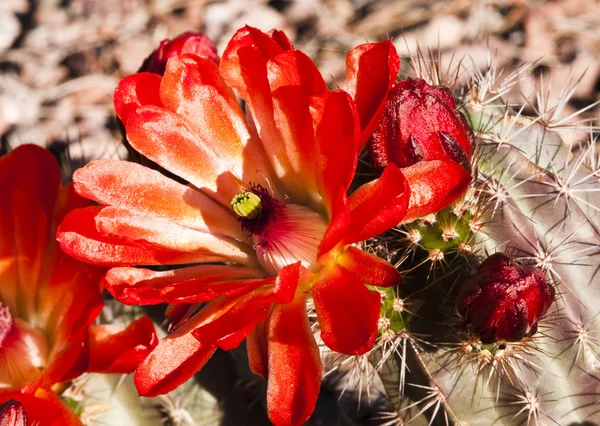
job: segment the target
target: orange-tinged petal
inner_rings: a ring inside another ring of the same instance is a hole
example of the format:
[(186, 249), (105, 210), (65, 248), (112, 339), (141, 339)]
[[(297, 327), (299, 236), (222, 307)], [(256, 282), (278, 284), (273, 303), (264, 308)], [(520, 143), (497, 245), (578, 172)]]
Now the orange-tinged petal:
[(272, 423), (277, 426), (294, 426), (303, 424), (313, 412), (319, 392), (323, 371), (318, 347), (312, 333), (306, 312), (305, 301), (305, 294), (299, 292), (292, 303), (276, 306), (273, 311), (268, 326), (268, 378), (267, 405), (269, 417)]
[(273, 104), (273, 110), (274, 118), (281, 142), (284, 147), (291, 166), (304, 185), (304, 190), (310, 192), (312, 197), (316, 200), (318, 196), (315, 156), (316, 152), (315, 139), (315, 133), (317, 125), (320, 121), (324, 104), (328, 89), (321, 75), (312, 60), (302, 52), (294, 50), (289, 50), (271, 58), (267, 62), (267, 73)]
[(186, 54), (169, 60), (161, 85), (161, 98), (166, 109), (179, 115), (196, 135), (209, 155), (219, 162), (236, 177), (243, 182), (251, 182), (265, 186), (273, 181), (268, 163), (260, 141), (249, 129), (244, 115), (233, 92), (220, 75), (218, 67), (212, 59)]
[(161, 340), (157, 346), (135, 371), (134, 381), (139, 394), (143, 396), (156, 396), (170, 392), (189, 379), (200, 370), (215, 352), (216, 348), (202, 344), (192, 336), (187, 328), (182, 327)]
[(239, 89), (242, 97), (245, 98), (247, 94), (247, 90), (251, 88), (245, 74), (249, 70), (243, 69), (247, 62), (245, 62), (248, 51), (252, 50), (256, 52), (255, 57), (265, 60), (277, 55), (285, 50), (289, 50), (289, 45), (286, 41), (284, 49), (277, 41), (281, 41), (280, 35), (270, 36), (257, 29), (246, 25), (235, 33), (225, 50), (221, 59), (220, 66), (221, 73), (230, 86)]
[(391, 163), (384, 171), (381, 177), (360, 187), (349, 197), (350, 213), (352, 223), (348, 234), (345, 239), (346, 244), (369, 239), (399, 224), (406, 214), (411, 193), (407, 182), (401, 170)]
[(294, 49), (293, 45), (291, 41), (283, 31), (275, 29), (271, 30), (268, 34), (284, 51), (288, 50), (292, 50)]
[(225, 164), (210, 151), (207, 146), (178, 115), (165, 109), (153, 106), (143, 106), (130, 114), (126, 123), (126, 130), (128, 141), (140, 153), (172, 173), (185, 179), (224, 205), (228, 205), (235, 194), (240, 193), (246, 186), (234, 176)]
[(114, 325), (99, 325), (90, 327), (90, 359), (87, 371), (92, 372), (128, 374), (134, 371), (138, 366), (158, 344), (158, 340), (154, 326), (150, 318), (144, 316), (133, 322), (126, 328)]
[(222, 257), (198, 253), (184, 253), (131, 244), (125, 240), (102, 235), (96, 230), (95, 218), (102, 208), (97, 206), (74, 210), (67, 215), (57, 231), (57, 238), (63, 251), (76, 259), (99, 265), (108, 266), (155, 265), (183, 264), (221, 261)]
[(27, 319), (33, 315), (42, 264), (42, 253), (44, 252), (60, 185), (60, 171), (56, 162), (51, 153), (36, 145), (22, 145), (7, 155), (0, 157), (0, 186), (3, 192), (4, 201), (0, 203), (0, 288), (0, 298), (5, 305), (9, 306), (14, 315)]
[[(254, 284), (253, 278), (260, 278), (263, 273), (257, 269), (233, 266), (217, 265), (200, 265), (166, 271), (156, 271), (140, 268), (114, 268), (108, 271), (104, 279), (104, 283), (108, 291), (121, 302), (130, 305), (140, 304), (142, 305), (163, 303), (169, 300), (173, 303), (184, 303), (177, 298), (194, 297), (194, 302), (208, 301), (220, 295), (235, 295), (240, 286), (242, 289)], [(242, 280), (237, 287), (234, 280)]]
[(267, 379), (268, 371), (268, 344), (269, 320), (264, 320), (258, 322), (246, 338), (246, 342), (249, 364), (251, 371)]
[(247, 26), (236, 32), (225, 50), (220, 63), (220, 71), (229, 86), (238, 90), (240, 95), (246, 102), (274, 173), (283, 186), (283, 190), (294, 199), (306, 202), (306, 192), (299, 177), (295, 172), (287, 153), (285, 141), (282, 140), (275, 116), (275, 109), (268, 77), (267, 61), (285, 51), (270, 36), (254, 28)]
[(344, 88), (352, 97), (355, 101), (360, 119), (361, 134), (357, 148), (359, 153), (363, 149), (368, 139), (373, 132), (383, 112), (388, 93), (395, 81), (400, 67), (400, 59), (390, 39), (379, 43), (370, 43), (361, 45), (348, 52), (346, 62), (346, 80)]
[(177, 283), (162, 289), (161, 295), (167, 303), (179, 304), (198, 303), (212, 300), (219, 296), (223, 296), (234, 297), (251, 291), (265, 285), (272, 285), (273, 278), (267, 279), (240, 279), (206, 282), (201, 282), (205, 279), (200, 279), (201, 285), (194, 280)]
[[(294, 298), (302, 274), (301, 263), (297, 263), (285, 266), (279, 273), (273, 286), (265, 286), (254, 289), (238, 297), (221, 297), (215, 300), (200, 312), (196, 320), (196, 327), (193, 334), (197, 339), (206, 344), (219, 346), (221, 349), (228, 350), (238, 346), (241, 342), (251, 331), (255, 324), (266, 319), (272, 303), (290, 303)], [(305, 280), (309, 278), (310, 274), (306, 272)], [(264, 280), (263, 284), (267, 284), (270, 280)]]
[(400, 273), (393, 265), (371, 253), (367, 253), (355, 247), (349, 246), (335, 259), (337, 263), (353, 273), (354, 275), (365, 283), (374, 286), (378, 286), (385, 287), (398, 285), (403, 281)]
[(409, 183), (411, 195), (407, 213), (402, 222), (409, 222), (416, 219), (439, 211), (448, 206), (464, 193), (468, 187), (472, 179), (469, 173), (457, 162), (446, 160), (435, 160), (431, 161), (422, 161), (401, 170)]
[(17, 392), (5, 393), (0, 393), (0, 404), (11, 399), (15, 400), (22, 404), (27, 417), (28, 425), (43, 426), (83, 426), (76, 414), (69, 409), (55, 393), (40, 389), (34, 394), (26, 394)]
[[(25, 193), (21, 188), (15, 188), (10, 199), (12, 210), (13, 233), (1, 237), (6, 239), (5, 243), (14, 243), (14, 258), (18, 271), (18, 281), (14, 283), (2, 282), (2, 287), (6, 286), (8, 291), (14, 285), (18, 285), (16, 305), (10, 304), (10, 299), (5, 302), (11, 306), (12, 314), (26, 320), (33, 319), (35, 315), (41, 269), (42, 269), (49, 231), (49, 216), (46, 215), (42, 206), (37, 199), (32, 198), (33, 194)], [(0, 296), (4, 296), (4, 291), (0, 290)]]
[(318, 169), (319, 190), (330, 215), (332, 214), (335, 197), (340, 190), (347, 191), (354, 177), (357, 161), (356, 139), (358, 135), (358, 118), (352, 101), (345, 92), (336, 90), (329, 93), (324, 108), (323, 115), (316, 132), (317, 157)]
[[(74, 379), (84, 373), (89, 359), (89, 351), (87, 350), (88, 330), (86, 326), (85, 328), (75, 335), (71, 334), (68, 335), (68, 340), (64, 345), (56, 344), (54, 352), (49, 363), (43, 370), (42, 374), (37, 381), (29, 383), (24, 389), (30, 393), (39, 388), (49, 389), (54, 384)], [(99, 311), (95, 311), (95, 316), (99, 315)]]
[[(210, 303), (197, 314), (197, 318), (193, 318), (189, 321), (197, 325), (192, 333), (194, 337), (204, 344), (218, 346), (227, 350), (232, 348), (230, 341), (225, 348), (218, 341), (232, 334), (236, 335), (238, 344), (251, 332), (250, 327), (267, 318), (272, 299), (271, 290), (264, 288), (259, 288), (244, 295), (236, 297), (227, 297), (221, 296)], [(246, 332), (243, 335), (237, 332)]]
[(379, 314), (380, 316), (380, 296), (378, 292), (367, 289), (363, 281), (351, 272), (337, 264), (333, 264), (321, 272), (314, 285), (312, 292), (315, 307), (321, 330), (321, 338), (326, 345), (334, 351), (350, 355), (358, 355), (366, 352), (371, 349), (377, 336)]
[(104, 159), (91, 162), (74, 173), (75, 188), (78, 193), (101, 204), (124, 208), (136, 212), (163, 218), (190, 228), (242, 239), (246, 238), (246, 234), (242, 232), (236, 218), (231, 209), (223, 207), (201, 192), (178, 183), (151, 169), (131, 162)]
[(135, 213), (127, 209), (115, 207), (104, 207), (95, 217), (96, 227), (101, 234), (121, 238), (133, 242), (139, 242), (143, 245), (146, 243), (153, 247), (180, 252), (195, 252), (220, 257), (225, 260), (241, 263), (248, 263), (252, 261), (248, 254), (249, 246), (232, 239), (188, 228), (166, 220), (147, 215)]
[[(36, 145), (27, 144), (18, 147), (9, 154), (0, 158), (0, 182), (4, 195), (14, 188), (19, 188), (31, 198), (38, 200), (47, 217), (51, 219), (57, 197), (61, 180), (60, 170), (56, 161), (50, 152)], [(8, 208), (10, 203), (2, 203), (3, 207)], [(22, 172), (27, 169), (27, 173)]]
[(136, 110), (139, 106), (150, 105), (161, 106), (162, 104), (159, 95), (159, 91), (161, 79), (160, 75), (144, 72), (130, 75), (123, 78), (119, 83), (114, 94), (114, 104), (117, 115), (125, 124), (130, 114)]
[(319, 244), (317, 257), (321, 263), (322, 262), (322, 258), (339, 244), (347, 234), (351, 224), (350, 208), (345, 188), (339, 188), (338, 193), (334, 200), (332, 208), (331, 219), (330, 223), (320, 243)]

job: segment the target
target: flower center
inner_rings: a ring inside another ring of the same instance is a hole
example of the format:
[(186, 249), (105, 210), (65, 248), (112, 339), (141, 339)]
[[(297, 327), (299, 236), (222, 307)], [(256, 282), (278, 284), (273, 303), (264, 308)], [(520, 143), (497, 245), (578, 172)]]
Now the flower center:
[(13, 319), (8, 306), (4, 306), (0, 302), (0, 348), (3, 348), (3, 343), (14, 329), (14, 324)]
[(18, 317), (13, 318), (9, 307), (3, 305), (0, 301), (0, 389), (18, 387), (34, 380), (39, 376), (40, 372), (45, 366), (48, 353), (48, 346), (46, 338), (40, 330), (35, 329)]
[(238, 194), (232, 199), (232, 208), (238, 215), (242, 229), (252, 235), (254, 249), (256, 250), (259, 263), (269, 274), (276, 275), (285, 266), (300, 261), (304, 267), (314, 272), (321, 267), (317, 262), (317, 250), (327, 228), (328, 224), (323, 216), (307, 207), (294, 204), (284, 204), (273, 198), (266, 189), (260, 186), (253, 186), (250, 191)]

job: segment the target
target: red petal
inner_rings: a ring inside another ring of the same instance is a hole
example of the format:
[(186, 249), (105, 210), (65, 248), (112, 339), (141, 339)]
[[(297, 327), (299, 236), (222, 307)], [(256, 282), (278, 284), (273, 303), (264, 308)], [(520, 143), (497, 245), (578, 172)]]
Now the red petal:
[(340, 190), (347, 191), (354, 176), (357, 163), (357, 155), (356, 144), (359, 131), (358, 126), (358, 118), (353, 104), (348, 95), (342, 91), (333, 91), (328, 94), (321, 120), (317, 128), (316, 141), (318, 152), (317, 160), (319, 175), (319, 189), (329, 213), (332, 215), (334, 199)]
[(372, 254), (363, 251), (352, 246), (348, 246), (345, 251), (340, 254), (336, 259), (337, 263), (353, 273), (354, 275), (365, 283), (374, 286), (388, 287), (400, 284), (402, 280), (400, 272), (392, 265), (388, 262)]
[(218, 261), (222, 258), (198, 253), (183, 253), (134, 245), (122, 239), (101, 235), (96, 229), (95, 218), (102, 209), (101, 207), (91, 207), (87, 208), (74, 210), (67, 215), (57, 231), (57, 238), (63, 250), (68, 254), (80, 260), (99, 265), (110, 266), (182, 264)]
[[(56, 161), (50, 152), (38, 146), (27, 144), (18, 147), (9, 154), (0, 158), (0, 181), (4, 195), (9, 194), (13, 188), (19, 188), (29, 197), (38, 201), (48, 219), (52, 218), (61, 180), (60, 170)], [(2, 207), (9, 208), (11, 203), (2, 203)]]
[(90, 360), (87, 372), (128, 374), (134, 371), (138, 366), (159, 343), (153, 323), (148, 317), (143, 317), (131, 323), (124, 331), (120, 326), (108, 325), (98, 325), (90, 328)]
[(283, 31), (275, 29), (271, 30), (268, 34), (284, 51), (287, 50), (292, 50), (294, 49), (293, 45), (291, 41)]
[(371, 349), (377, 336), (381, 297), (378, 292), (372, 291), (366, 288), (362, 280), (338, 264), (333, 264), (321, 272), (312, 290), (313, 298), (321, 331), (321, 338), (326, 345), (334, 351), (350, 355), (356, 355), (364, 353)]
[(135, 372), (134, 381), (140, 396), (156, 396), (170, 392), (189, 379), (205, 365), (217, 348), (204, 345), (194, 338), (187, 328), (182, 327), (160, 341), (158, 345), (140, 365)]
[(399, 224), (405, 215), (409, 204), (410, 190), (402, 171), (392, 163), (384, 171), (381, 177), (358, 188), (349, 198), (352, 224), (344, 242), (347, 244), (371, 238)]
[(60, 171), (56, 162), (51, 153), (36, 145), (22, 145), (7, 155), (0, 158), (0, 187), (2, 188), (3, 200), (0, 204), (0, 257), (2, 265), (0, 269), (0, 300), (12, 309), (14, 315), (27, 318), (34, 315), (37, 290), (41, 284), (39, 280), (49, 233), (52, 227), (52, 218), (60, 187)]
[(243, 182), (251, 182), (265, 186), (272, 180), (270, 168), (259, 140), (250, 132), (244, 115), (233, 92), (220, 75), (218, 66), (211, 60), (193, 55), (182, 55), (169, 60), (161, 85), (161, 98), (166, 109), (177, 114), (198, 138), (210, 157), (215, 159), (226, 169)]
[(346, 62), (347, 67), (346, 74), (345, 90), (350, 94), (356, 103), (361, 125), (361, 135), (359, 139), (358, 152), (362, 150), (378, 123), (384, 108), (388, 92), (395, 82), (400, 66), (400, 59), (390, 39), (382, 42), (363, 44), (348, 52)]
[[(306, 191), (290, 161), (286, 148), (294, 148), (282, 140), (276, 119), (273, 100), (267, 70), (267, 61), (283, 52), (282, 48), (269, 36), (254, 28), (247, 26), (237, 31), (224, 52), (220, 65), (220, 71), (229, 86), (238, 90), (242, 98), (246, 100), (269, 161), (277, 178), (284, 186), (283, 190), (293, 198), (306, 202)], [(292, 68), (289, 73), (295, 72)]]
[(461, 165), (453, 161), (433, 160), (435, 161), (422, 161), (402, 170), (410, 186), (410, 202), (407, 213), (402, 221), (409, 222), (416, 219), (439, 211), (448, 206), (466, 191), (471, 181), (471, 176)]
[(186, 122), (176, 114), (165, 109), (153, 106), (145, 106), (137, 109), (134, 113), (130, 114), (126, 124), (127, 137), (131, 145), (140, 153), (169, 171), (187, 180), (224, 205), (228, 205), (235, 194), (244, 190), (245, 184), (238, 180), (221, 160), (215, 156), (204, 142), (197, 136)]
[(5, 263), (15, 262), (17, 275), (12, 279), (4, 279), (2, 285), (5, 289), (0, 290), (0, 295), (4, 296), (14, 292), (16, 300), (9, 296), (2, 300), (14, 309), (13, 315), (31, 318), (36, 315), (36, 306), (42, 269), (44, 263), (44, 255), (48, 242), (50, 223), (52, 216), (47, 216), (43, 207), (37, 199), (33, 198), (34, 194), (25, 192), (20, 188), (14, 188), (7, 204), (12, 208), (12, 216), (9, 223), (12, 229), (6, 234), (2, 234), (2, 238), (6, 240), (2, 245), (11, 245), (14, 251), (11, 256), (3, 259)]
[(313, 412), (319, 392), (323, 371), (318, 347), (313, 336), (306, 312), (305, 303), (305, 295), (300, 293), (292, 303), (276, 306), (269, 322), (267, 406), (270, 420), (275, 426), (293, 426), (303, 424)]
[(351, 220), (350, 209), (345, 189), (340, 188), (337, 196), (334, 202), (331, 215), (332, 217), (329, 225), (319, 245), (317, 257), (319, 262), (323, 262), (323, 256), (325, 255), (335, 248), (344, 238), (346, 236), (351, 224)]
[[(32, 393), (39, 388), (49, 388), (54, 384), (74, 379), (84, 373), (89, 359), (89, 351), (87, 350), (88, 332), (87, 328), (75, 335), (68, 333), (69, 340), (65, 343), (61, 342), (53, 349), (53, 353), (50, 361), (36, 382), (28, 384), (23, 390)], [(96, 311), (96, 316), (100, 313)]]
[(280, 270), (276, 278), (273, 292), (274, 300), (278, 303), (290, 303), (294, 298), (295, 293), (301, 279), (301, 272), (306, 271), (302, 269), (301, 262), (297, 262), (293, 264), (287, 265)]
[(244, 264), (251, 261), (247, 252), (251, 250), (249, 246), (231, 239), (223, 238), (208, 232), (203, 232), (188, 228), (166, 220), (147, 215), (135, 213), (127, 209), (113, 207), (104, 207), (95, 217), (96, 227), (101, 234), (124, 239), (131, 242), (138, 242), (143, 245), (180, 252), (196, 252)]
[[(0, 393), (0, 403), (8, 400), (13, 399), (19, 402), (23, 405), (29, 425), (44, 426), (83, 426), (80, 420), (62, 401), (55, 393), (40, 389), (33, 395), (16, 392), (6, 393)], [(0, 421), (1, 426), (6, 425)], [(8, 423), (6, 426), (13, 426)]]
[(257, 280), (250, 279), (261, 277), (262, 272), (258, 270), (233, 266), (215, 265), (200, 265), (166, 271), (156, 271), (139, 268), (114, 268), (108, 271), (105, 277), (105, 284), (108, 291), (122, 303), (133, 305), (139, 304), (143, 305), (163, 303), (169, 301), (173, 303), (184, 303), (183, 299), (194, 299), (194, 302), (208, 301), (220, 295), (234, 295), (239, 291), (254, 285)]
[[(327, 87), (318, 70), (309, 57), (299, 51), (292, 50), (284, 52), (274, 57), (267, 62), (267, 72), (274, 109), (273, 114), (281, 143), (285, 150), (291, 166), (304, 185), (304, 191), (317, 192), (315, 153), (315, 131), (317, 123), (321, 120), (321, 115), (323, 108), (323, 103), (328, 91)], [(259, 115), (256, 120), (261, 124)]]
[(266, 378), (268, 373), (268, 344), (269, 320), (263, 320), (256, 324), (246, 339), (246, 344), (248, 355), (249, 365), (252, 372)]
[(267, 318), (272, 303), (287, 303), (292, 302), (301, 277), (301, 262), (283, 267), (277, 277), (273, 288), (267, 287), (258, 288), (244, 295), (236, 297), (221, 297), (213, 301), (198, 314), (196, 318), (192, 319), (189, 323), (194, 325), (195, 329), (193, 334), (197, 339), (206, 344), (215, 345), (227, 350), (238, 345), (251, 331), (255, 324)]
[(193, 229), (203, 230), (240, 239), (246, 238), (246, 234), (242, 232), (232, 211), (224, 208), (203, 193), (180, 184), (158, 172), (137, 164), (129, 162), (104, 159), (92, 162), (75, 172), (73, 177), (76, 191), (83, 196), (104, 205), (109, 205), (170, 220)]
[(129, 116), (132, 113), (140, 106), (149, 105), (161, 106), (162, 104), (159, 95), (159, 90), (161, 79), (159, 75), (144, 72), (130, 75), (122, 79), (116, 89), (114, 95), (114, 104), (117, 115), (123, 123), (126, 123)]
[[(197, 314), (197, 318), (193, 318), (186, 324), (191, 323), (195, 324), (194, 337), (204, 344), (221, 346), (219, 340), (236, 333), (238, 345), (250, 332), (253, 325), (267, 318), (272, 300), (270, 289), (260, 288), (244, 295), (231, 298), (221, 296), (210, 303)], [(232, 344), (228, 342), (227, 347), (221, 349), (230, 349)]]
[(255, 51), (254, 58), (263, 58), (263, 61), (284, 51), (284, 49), (276, 42), (282, 39), (278, 36), (272, 37), (255, 28), (246, 25), (235, 33), (224, 52), (220, 64), (220, 69), (221, 73), (230, 86), (239, 89), (243, 98), (246, 98), (246, 89), (253, 88), (245, 86), (249, 83), (245, 78), (244, 73), (249, 72), (244, 67), (249, 49)]

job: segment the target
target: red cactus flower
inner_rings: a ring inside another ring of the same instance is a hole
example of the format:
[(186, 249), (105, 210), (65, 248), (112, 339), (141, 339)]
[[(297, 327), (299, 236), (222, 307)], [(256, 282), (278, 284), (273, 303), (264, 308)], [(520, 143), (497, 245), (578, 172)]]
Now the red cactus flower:
[(466, 190), (471, 180), (470, 169), (471, 146), (473, 134), (464, 116), (456, 107), (453, 95), (446, 87), (430, 85), (423, 80), (410, 78), (397, 83), (389, 94), (384, 113), (368, 144), (370, 156), (375, 169), (380, 172), (391, 162), (402, 168), (411, 188), (411, 201), (405, 221), (409, 221), (443, 209), (457, 199)]
[(553, 287), (547, 283), (544, 273), (538, 268), (519, 265), (502, 253), (496, 253), (485, 260), (480, 266), (476, 274), (467, 281), (457, 300), (457, 309), (464, 320), (464, 324), (468, 330), (478, 336), (485, 343), (491, 343), (499, 341), (519, 341), (536, 333), (538, 322), (550, 307), (554, 299), (555, 291)]
[[(63, 253), (54, 237), (58, 224), (71, 209), (90, 205), (89, 201), (77, 196), (71, 186), (61, 186), (59, 166), (49, 152), (37, 146), (23, 145), (0, 159), (0, 185), (7, 202), (0, 205), (0, 403), (12, 398), (26, 405), (22, 398), (37, 397), (55, 384), (68, 381), (87, 371), (124, 373), (133, 371), (156, 344), (157, 340), (152, 322), (147, 318), (140, 319), (124, 330), (92, 325), (103, 306), (100, 284), (103, 269), (77, 261)], [(41, 421), (41, 425), (52, 424)]]
[[(335, 351), (357, 355), (370, 349), (376, 339), (381, 297), (365, 285), (386, 286), (397, 284), (401, 277), (392, 265), (351, 245), (395, 226), (405, 214), (410, 194), (401, 171), (393, 164), (378, 179), (347, 195), (357, 164), (357, 157), (377, 122), (400, 61), (390, 41), (362, 45), (348, 53), (346, 90), (330, 91), (312, 61), (278, 31), (266, 34), (247, 26), (236, 33), (226, 49), (218, 68), (212, 60), (187, 54), (170, 58), (163, 77), (143, 72), (124, 78), (115, 92), (115, 106), (133, 148), (191, 184), (186, 186), (137, 164), (105, 160), (93, 162), (74, 174), (77, 193), (104, 205), (73, 211), (62, 224), (58, 234), (61, 245), (69, 254), (86, 261), (113, 267), (106, 275), (106, 288), (119, 300), (128, 304), (171, 303), (167, 315), (175, 321), (171, 332), (136, 371), (135, 382), (141, 395), (156, 395), (170, 391), (199, 371), (217, 348), (232, 349), (246, 338), (251, 368), (268, 379), (268, 412), (275, 425), (297, 425), (305, 422), (314, 409), (323, 372), (319, 354), (306, 312), (306, 295), (311, 292), (324, 343)], [(237, 89), (253, 117), (248, 122), (231, 89)], [(138, 265), (188, 265), (158, 272)]]
[(213, 41), (203, 33), (198, 33), (186, 32), (172, 40), (166, 39), (161, 42), (159, 46), (143, 63), (138, 72), (148, 72), (163, 75), (169, 58), (186, 53), (211, 58), (217, 65), (219, 62), (219, 58), (216, 47)]

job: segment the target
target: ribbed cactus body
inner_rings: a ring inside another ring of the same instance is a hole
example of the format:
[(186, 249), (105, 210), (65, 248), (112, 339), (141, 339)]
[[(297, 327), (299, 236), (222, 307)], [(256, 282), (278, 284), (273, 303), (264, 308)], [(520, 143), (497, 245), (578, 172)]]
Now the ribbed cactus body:
[[(388, 396), (404, 421), (412, 420), (410, 424), (505, 425), (600, 425), (600, 348), (598, 344), (600, 301), (600, 176), (593, 132), (588, 142), (571, 149), (560, 136), (576, 128), (554, 129), (540, 118), (526, 117), (519, 111), (501, 105), (500, 99), (490, 105), (473, 98), (473, 89), (457, 100), (475, 133), (476, 145), (472, 164), (474, 180), (469, 191), (452, 206), (425, 220), (417, 221), (398, 228), (406, 237), (398, 238), (399, 232), (389, 233), (386, 239), (389, 248), (405, 254), (405, 260), (398, 268), (406, 270), (407, 281), (397, 289), (398, 297), (422, 301), (422, 307), (407, 316), (404, 328), (396, 334), (395, 340), (404, 350), (389, 351), (390, 343), (379, 345), (385, 361), (378, 369)], [(521, 340), (483, 343), (467, 329), (455, 304), (456, 296), (483, 260), (497, 252), (504, 253), (519, 263), (539, 268), (556, 292), (554, 301), (539, 323), (536, 333)]]

